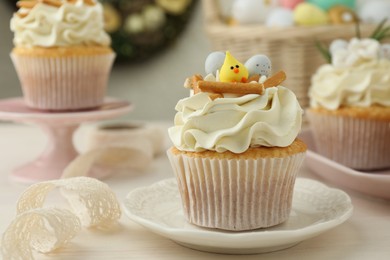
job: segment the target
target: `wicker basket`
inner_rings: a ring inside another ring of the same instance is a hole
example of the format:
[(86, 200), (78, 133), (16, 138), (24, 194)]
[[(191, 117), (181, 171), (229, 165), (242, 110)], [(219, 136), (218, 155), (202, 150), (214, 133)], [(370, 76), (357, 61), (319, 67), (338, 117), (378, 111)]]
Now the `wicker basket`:
[[(206, 33), (210, 39), (213, 50), (229, 50), (239, 60), (244, 61), (255, 54), (265, 54), (271, 59), (273, 66), (273, 73), (283, 69), (287, 75), (287, 81), (283, 84), (293, 90), (297, 96), (300, 103), (303, 108), (308, 107), (309, 101), (307, 93), (312, 75), (320, 65), (326, 63), (314, 44), (317, 40), (327, 45), (336, 38), (349, 39), (356, 36), (355, 25), (334, 25), (305, 27), (273, 28), (260, 25), (254, 25), (230, 26), (223, 22), (222, 14), (218, 0), (202, 0), (205, 23)], [(372, 33), (376, 26), (374, 25), (360, 25), (361, 36), (367, 36)]]

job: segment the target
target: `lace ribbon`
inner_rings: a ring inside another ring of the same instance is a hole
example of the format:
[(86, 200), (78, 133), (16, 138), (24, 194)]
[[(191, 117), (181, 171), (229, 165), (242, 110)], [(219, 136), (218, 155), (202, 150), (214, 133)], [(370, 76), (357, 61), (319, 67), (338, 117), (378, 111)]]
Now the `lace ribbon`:
[[(43, 253), (47, 253), (65, 245), (70, 240), (81, 230), (81, 226), (92, 228), (107, 228), (118, 220), (121, 215), (120, 205), (113, 191), (104, 183), (93, 178), (85, 177), (77, 177), (73, 178), (50, 181), (38, 183), (31, 186), (22, 194), (17, 204), (17, 215), (15, 219), (9, 226), (3, 235), (1, 243), (1, 252), (4, 259), (33, 259), (33, 250)], [(71, 210), (63, 208), (53, 207), (44, 207), (45, 202), (50, 192), (58, 188), (62, 195), (69, 203)]]
[(94, 128), (90, 132), (88, 136), (89, 141), (87, 145), (87, 151), (79, 156), (73, 161), (68, 166), (64, 171), (62, 178), (80, 176), (89, 176), (101, 179), (108, 177), (121, 169), (129, 169), (143, 170), (149, 166), (155, 156), (164, 150), (164, 130), (160, 127), (152, 125), (144, 125), (131, 122), (120, 122), (116, 123), (104, 124)]

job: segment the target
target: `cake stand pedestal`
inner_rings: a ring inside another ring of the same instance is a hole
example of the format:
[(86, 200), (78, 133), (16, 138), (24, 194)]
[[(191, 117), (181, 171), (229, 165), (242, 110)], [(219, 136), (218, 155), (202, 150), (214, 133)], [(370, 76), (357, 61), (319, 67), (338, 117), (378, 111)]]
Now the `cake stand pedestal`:
[(0, 100), (0, 120), (4, 120), (37, 125), (44, 131), (48, 139), (46, 147), (42, 154), (35, 160), (14, 170), (10, 177), (16, 181), (27, 183), (32, 183), (60, 178), (65, 168), (78, 154), (73, 144), (73, 134), (80, 125), (82, 123), (114, 118), (128, 113), (132, 108), (129, 102), (112, 98), (106, 98), (103, 105), (95, 109), (79, 111), (63, 112), (51, 112), (38, 110), (27, 107), (24, 102), (23, 98), (12, 98), (8, 99)]

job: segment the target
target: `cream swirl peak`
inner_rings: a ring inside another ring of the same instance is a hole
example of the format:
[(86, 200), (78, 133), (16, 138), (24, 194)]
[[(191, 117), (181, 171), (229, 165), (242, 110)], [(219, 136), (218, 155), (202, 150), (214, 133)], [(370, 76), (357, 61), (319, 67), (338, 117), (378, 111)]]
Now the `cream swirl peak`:
[(369, 38), (363, 39), (352, 38), (349, 42), (342, 40), (336, 40), (331, 43), (330, 48), (332, 63), (321, 66), (313, 76), (309, 94), (311, 101), (311, 106), (315, 108), (322, 107), (331, 110), (335, 110), (342, 106), (351, 106), (368, 107), (374, 105), (390, 106), (390, 77), (389, 73), (390, 69), (390, 48), (389, 44), (380, 44), (377, 40)]
[(342, 43), (342, 40), (337, 40), (332, 43), (330, 47), (332, 58), (332, 65), (338, 68), (343, 68), (361, 64), (367, 62), (378, 59), (380, 55), (381, 46), (379, 42), (374, 39), (368, 38), (364, 39), (352, 38), (349, 42), (343, 41), (345, 43)]
[(302, 110), (294, 93), (288, 89), (279, 85), (287, 78), (282, 70), (270, 77), (264, 76), (270, 73), (271, 65), (270, 61), (265, 55), (257, 55), (252, 57), (244, 65), (238, 61), (228, 52), (213, 52), (207, 57), (205, 65), (207, 76), (203, 77), (197, 74), (186, 80), (184, 86), (193, 90), (191, 96), (180, 100), (176, 106), (176, 114), (173, 127), (169, 128), (168, 133), (175, 147), (180, 150), (190, 152), (215, 151), (221, 153), (227, 151), (235, 153), (243, 153), (250, 148), (263, 146), (268, 147), (286, 147), (292, 144), (296, 138), (301, 128), (302, 118)]
[(390, 106), (390, 60), (386, 59), (374, 60), (347, 68), (336, 68), (329, 64), (324, 65), (320, 67), (312, 79), (312, 84), (309, 93), (311, 101), (311, 106), (315, 108), (322, 107), (331, 110), (335, 110), (342, 106), (351, 106), (368, 107), (375, 104), (386, 106)]
[(210, 99), (208, 93), (202, 92), (179, 101), (176, 107), (177, 113), (175, 117), (175, 125), (169, 129), (169, 135), (173, 143), (179, 150), (201, 152), (199, 151), (210, 150), (219, 152), (230, 151), (234, 153), (241, 153), (246, 151), (250, 147), (257, 147), (261, 146), (272, 147), (287, 147), (295, 140), (301, 128), (302, 116), (302, 110), (293, 92), (288, 89), (281, 86), (266, 88), (263, 95), (255, 94), (249, 94), (239, 97)]
[(19, 10), (14, 15), (11, 20), (11, 29), (14, 33), (14, 43), (16, 46), (29, 47), (53, 47), (87, 45), (109, 46), (111, 43), (110, 37), (104, 30), (103, 10), (101, 4), (92, 0), (76, 0), (72, 1), (66, 0), (46, 0), (44, 1), (27, 1), (33, 3), (30, 5), (21, 5)]

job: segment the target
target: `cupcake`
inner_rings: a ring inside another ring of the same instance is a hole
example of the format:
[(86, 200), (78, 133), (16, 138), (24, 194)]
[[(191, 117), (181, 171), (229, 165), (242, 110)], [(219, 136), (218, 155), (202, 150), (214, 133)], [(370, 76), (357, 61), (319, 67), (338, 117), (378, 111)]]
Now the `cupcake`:
[(101, 105), (105, 96), (109, 74), (115, 57), (114, 53), (110, 47), (111, 41), (109, 36), (104, 30), (103, 12), (101, 4), (94, 0), (34, 0), (30, 1), (21, 1), (17, 2), (19, 9), (13, 16), (11, 20), (11, 29), (14, 33), (14, 48), (10, 54), (20, 80), (26, 105), (36, 109), (60, 111), (61, 110), (75, 110), (95, 108)]
[(317, 151), (324, 156), (345, 166), (359, 170), (375, 170), (389, 168), (390, 162), (390, 44), (380, 44), (377, 39), (371, 38), (358, 39), (354, 38), (349, 41), (335, 40), (330, 47), (331, 63), (321, 66), (313, 76), (309, 95), (311, 102), (307, 114), (313, 134)]
[(249, 230), (268, 227), (280, 224), (288, 219), (291, 209), (294, 185), (298, 170), (305, 156), (306, 146), (302, 141), (296, 138), (301, 127), (302, 117), (302, 110), (293, 91), (279, 85), (285, 78), (285, 74), (281, 72), (269, 77), (259, 75), (260, 71), (264, 73), (269, 72), (269, 60), (260, 55), (253, 58), (244, 65), (237, 61), (228, 53), (219, 53), (211, 53), (206, 61), (206, 77), (196, 75), (186, 81), (185, 86), (193, 88), (190, 96), (179, 101), (176, 106), (177, 113), (172, 127), (168, 131), (173, 144), (167, 153), (177, 180), (185, 217), (188, 222), (203, 227), (235, 231)]

